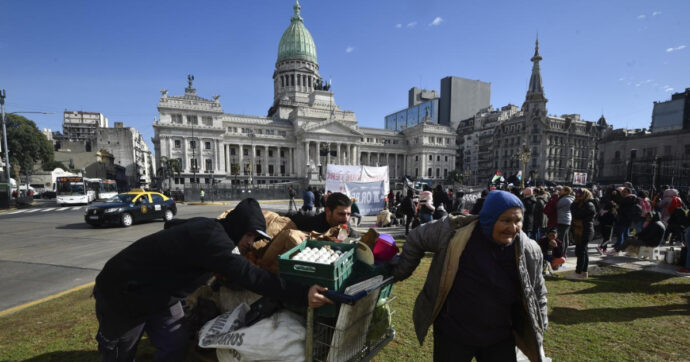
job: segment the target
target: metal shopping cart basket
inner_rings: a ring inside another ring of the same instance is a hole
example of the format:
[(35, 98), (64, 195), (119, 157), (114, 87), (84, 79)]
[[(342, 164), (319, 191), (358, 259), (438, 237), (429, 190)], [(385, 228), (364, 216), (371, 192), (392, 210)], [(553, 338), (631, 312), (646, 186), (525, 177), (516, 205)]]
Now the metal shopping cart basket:
[(326, 297), (342, 305), (336, 318), (315, 318), (313, 308), (309, 308), (307, 312), (306, 341), (306, 361), (333, 362), (368, 361), (395, 337), (395, 331), (391, 323), (392, 312), (389, 304), (394, 298), (389, 295), (393, 281), (392, 277), (384, 279), (382, 275), (378, 275), (346, 288), (343, 293), (331, 291), (326, 292)]

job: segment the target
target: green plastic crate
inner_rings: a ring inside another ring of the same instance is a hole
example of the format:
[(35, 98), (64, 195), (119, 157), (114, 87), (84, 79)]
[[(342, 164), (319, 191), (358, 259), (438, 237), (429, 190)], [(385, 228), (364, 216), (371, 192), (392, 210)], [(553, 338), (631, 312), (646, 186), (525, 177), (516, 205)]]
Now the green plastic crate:
[[(383, 275), (384, 279), (390, 276), (390, 271), (388, 265), (369, 265), (357, 259), (354, 264), (352, 276), (349, 279), (347, 284), (348, 286), (379, 275)], [(392, 291), (393, 284), (392, 283), (380, 289), (379, 300), (384, 299), (389, 297)]]
[[(355, 244), (348, 244), (323, 241), (318, 241), (309, 239), (282, 254), (278, 258), (279, 274), (283, 279), (306, 285), (318, 284), (329, 289), (342, 292), (347, 285), (348, 278), (352, 275), (355, 258)], [(315, 247), (320, 248), (327, 245), (334, 250), (340, 250), (342, 253), (341, 257), (331, 264), (322, 264), (305, 261), (292, 260), (291, 257), (295, 255), (306, 247), (314, 248)], [(336, 305), (327, 305), (316, 309), (318, 315), (326, 317), (336, 317), (339, 309)]]

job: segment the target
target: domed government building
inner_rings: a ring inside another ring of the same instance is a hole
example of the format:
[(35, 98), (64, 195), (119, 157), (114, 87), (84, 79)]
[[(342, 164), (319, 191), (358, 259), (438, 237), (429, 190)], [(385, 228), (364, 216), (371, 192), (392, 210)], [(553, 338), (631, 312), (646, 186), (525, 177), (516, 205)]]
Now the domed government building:
[(383, 129), (359, 127), (355, 112), (339, 108), (329, 87), (320, 76), (316, 45), (302, 18), (300, 5), (296, 1), (290, 23), (280, 39), (273, 77), (274, 92), (272, 103), (266, 116), (225, 113), (218, 95), (209, 99), (199, 96), (193, 85), (194, 76), (189, 75), (184, 95), (173, 96), (163, 89), (158, 106), (159, 118), (154, 123), (154, 145), (157, 165), (166, 159), (180, 159), (183, 171), (173, 179), (172, 189), (181, 188), (187, 183), (194, 182), (205, 184), (212, 180), (241, 185), (253, 185), (295, 181), (319, 185), (324, 183), (326, 164), (388, 166), (391, 183), (407, 175), (442, 180), (455, 168), (456, 146), (456, 132), (449, 126), (434, 122), (429, 112), (419, 117), (415, 125), (399, 129)]

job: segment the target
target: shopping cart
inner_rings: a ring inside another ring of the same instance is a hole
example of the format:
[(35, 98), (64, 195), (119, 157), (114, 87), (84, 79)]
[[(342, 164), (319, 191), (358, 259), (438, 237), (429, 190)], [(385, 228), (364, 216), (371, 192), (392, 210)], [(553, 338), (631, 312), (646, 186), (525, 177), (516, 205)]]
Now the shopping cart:
[(315, 318), (313, 308), (308, 308), (307, 315), (305, 356), (307, 362), (317, 361), (324, 362), (368, 361), (395, 337), (395, 331), (391, 323), (392, 312), (389, 304), (395, 297), (390, 296), (390, 285), (394, 282), (392, 277), (385, 279), (381, 276), (376, 276), (349, 287), (342, 294), (331, 290), (324, 293), (328, 298), (341, 305), (337, 318)]

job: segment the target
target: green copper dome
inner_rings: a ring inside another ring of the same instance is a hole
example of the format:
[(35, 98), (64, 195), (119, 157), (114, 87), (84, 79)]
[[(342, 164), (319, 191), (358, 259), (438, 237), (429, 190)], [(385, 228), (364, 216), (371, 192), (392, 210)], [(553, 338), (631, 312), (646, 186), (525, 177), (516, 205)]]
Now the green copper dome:
[(294, 7), (294, 14), (291, 19), (291, 23), (282, 36), (279, 45), (277, 62), (289, 59), (296, 59), (309, 61), (317, 64), (316, 48), (311, 35), (304, 25), (300, 12), (301, 8), (297, 0)]

